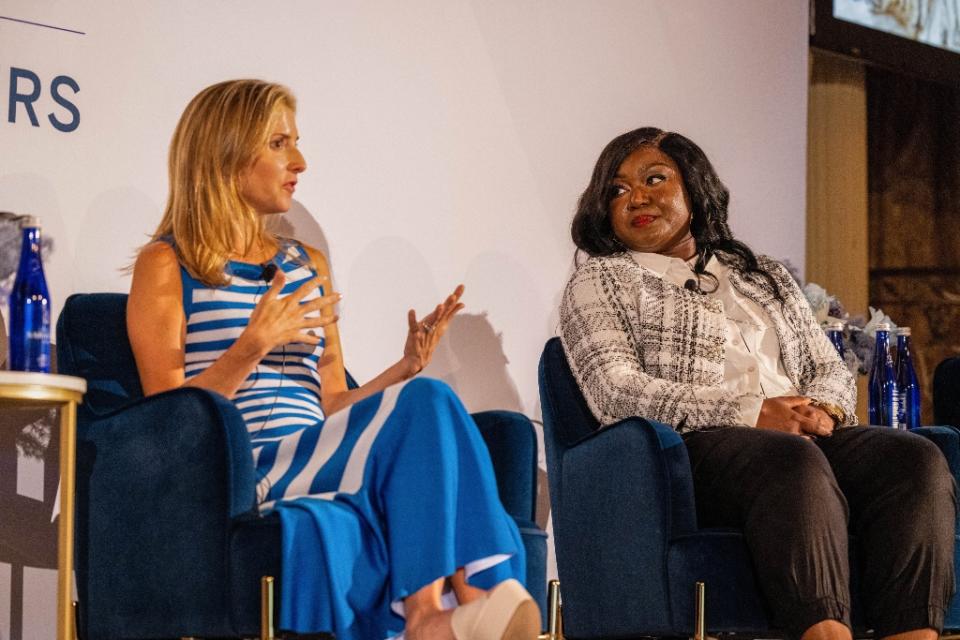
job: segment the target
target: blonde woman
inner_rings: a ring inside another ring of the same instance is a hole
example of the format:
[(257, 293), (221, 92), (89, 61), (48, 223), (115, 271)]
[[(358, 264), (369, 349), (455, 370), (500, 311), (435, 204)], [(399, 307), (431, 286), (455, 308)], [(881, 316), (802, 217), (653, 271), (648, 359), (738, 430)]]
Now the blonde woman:
[(461, 309), (462, 285), (421, 320), (410, 310), (403, 355), (377, 377), (355, 390), (347, 387), (334, 306), (341, 296), (331, 289), (328, 262), (318, 251), (265, 231), (265, 217), (288, 210), (300, 175), (308, 166), (299, 150), (294, 98), (284, 86), (254, 80), (236, 80), (209, 86), (189, 103), (175, 131), (169, 157), (169, 197), (163, 220), (136, 260), (128, 307), (128, 329), (144, 392), (149, 395), (185, 385), (207, 388), (232, 399), (246, 420), (254, 453), (260, 510), (280, 512), (283, 544), (281, 627), (293, 631), (331, 630), (342, 640), (394, 637), (449, 639), (532, 639), (539, 629), (539, 609), (516, 579), (524, 574), (523, 549), (517, 529), (499, 502), (488, 453), (471, 419), (451, 390), (441, 382), (413, 377), (428, 363), (451, 318)]

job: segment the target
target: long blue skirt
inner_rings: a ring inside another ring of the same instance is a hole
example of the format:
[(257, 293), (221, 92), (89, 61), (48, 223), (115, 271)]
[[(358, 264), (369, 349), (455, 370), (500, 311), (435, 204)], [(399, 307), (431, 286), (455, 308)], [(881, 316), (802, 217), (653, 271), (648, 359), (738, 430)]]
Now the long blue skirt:
[[(282, 521), (282, 571), (279, 627), (294, 632), (334, 631), (338, 640), (364, 640), (390, 638), (404, 631), (403, 598), (463, 566), (470, 584), (486, 589), (510, 577), (524, 582), (525, 558), (519, 531), (500, 503), (489, 453), (473, 421), (451, 389), (440, 381), (419, 377), (366, 399), (316, 425), (315, 437), (301, 437), (297, 450), (303, 472), (313, 475), (309, 483), (295, 482), (290, 485), (310, 488), (303, 496), (273, 486), (266, 509), (276, 509)], [(308, 455), (302, 455), (302, 447), (312, 447)]]

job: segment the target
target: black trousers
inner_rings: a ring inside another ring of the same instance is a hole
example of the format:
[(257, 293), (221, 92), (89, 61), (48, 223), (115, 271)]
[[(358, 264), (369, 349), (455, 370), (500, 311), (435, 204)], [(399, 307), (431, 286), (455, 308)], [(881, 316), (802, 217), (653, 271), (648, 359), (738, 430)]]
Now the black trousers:
[(882, 427), (854, 427), (837, 429), (833, 436), (812, 441), (791, 434), (745, 427), (728, 427), (688, 433), (683, 436), (691, 459), (699, 525), (742, 527), (760, 585), (778, 623), (794, 639), (820, 620), (833, 619), (850, 626), (850, 604), (848, 534), (854, 536), (865, 615), (877, 638), (915, 629), (930, 628), (942, 630), (944, 614), (954, 592), (954, 533), (956, 517), (956, 487), (945, 460), (936, 445), (921, 436)]

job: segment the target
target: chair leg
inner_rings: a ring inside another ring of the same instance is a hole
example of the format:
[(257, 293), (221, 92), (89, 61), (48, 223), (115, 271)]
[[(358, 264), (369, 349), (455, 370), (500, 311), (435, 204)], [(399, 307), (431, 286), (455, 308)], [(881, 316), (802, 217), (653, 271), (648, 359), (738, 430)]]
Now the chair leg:
[(562, 617), (562, 605), (560, 593), (560, 585), (559, 580), (550, 580), (548, 584), (548, 628), (547, 633), (539, 635), (537, 640), (563, 640)]
[[(274, 633), (274, 577), (264, 575), (261, 579), (261, 623), (260, 640), (276, 640)], [(548, 633), (539, 636), (539, 640), (564, 640), (562, 629), (562, 616), (559, 580), (550, 580), (548, 587)]]
[(274, 629), (274, 578), (271, 576), (263, 576), (261, 579), (261, 619), (260, 640), (275, 640)]
[(695, 583), (695, 605), (696, 609), (695, 614), (695, 627), (694, 640), (708, 640), (706, 633), (705, 608), (705, 584), (699, 581)]

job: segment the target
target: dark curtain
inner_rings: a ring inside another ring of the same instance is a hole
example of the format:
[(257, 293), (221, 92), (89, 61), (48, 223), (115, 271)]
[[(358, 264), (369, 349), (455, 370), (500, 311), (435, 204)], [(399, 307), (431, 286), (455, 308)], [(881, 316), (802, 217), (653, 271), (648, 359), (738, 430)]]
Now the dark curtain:
[(923, 394), (923, 422), (932, 424), (932, 377), (935, 367), (945, 356), (960, 355), (960, 89), (926, 82), (877, 69), (867, 69), (868, 136), (870, 305), (882, 308), (898, 325), (912, 328), (917, 371)]

